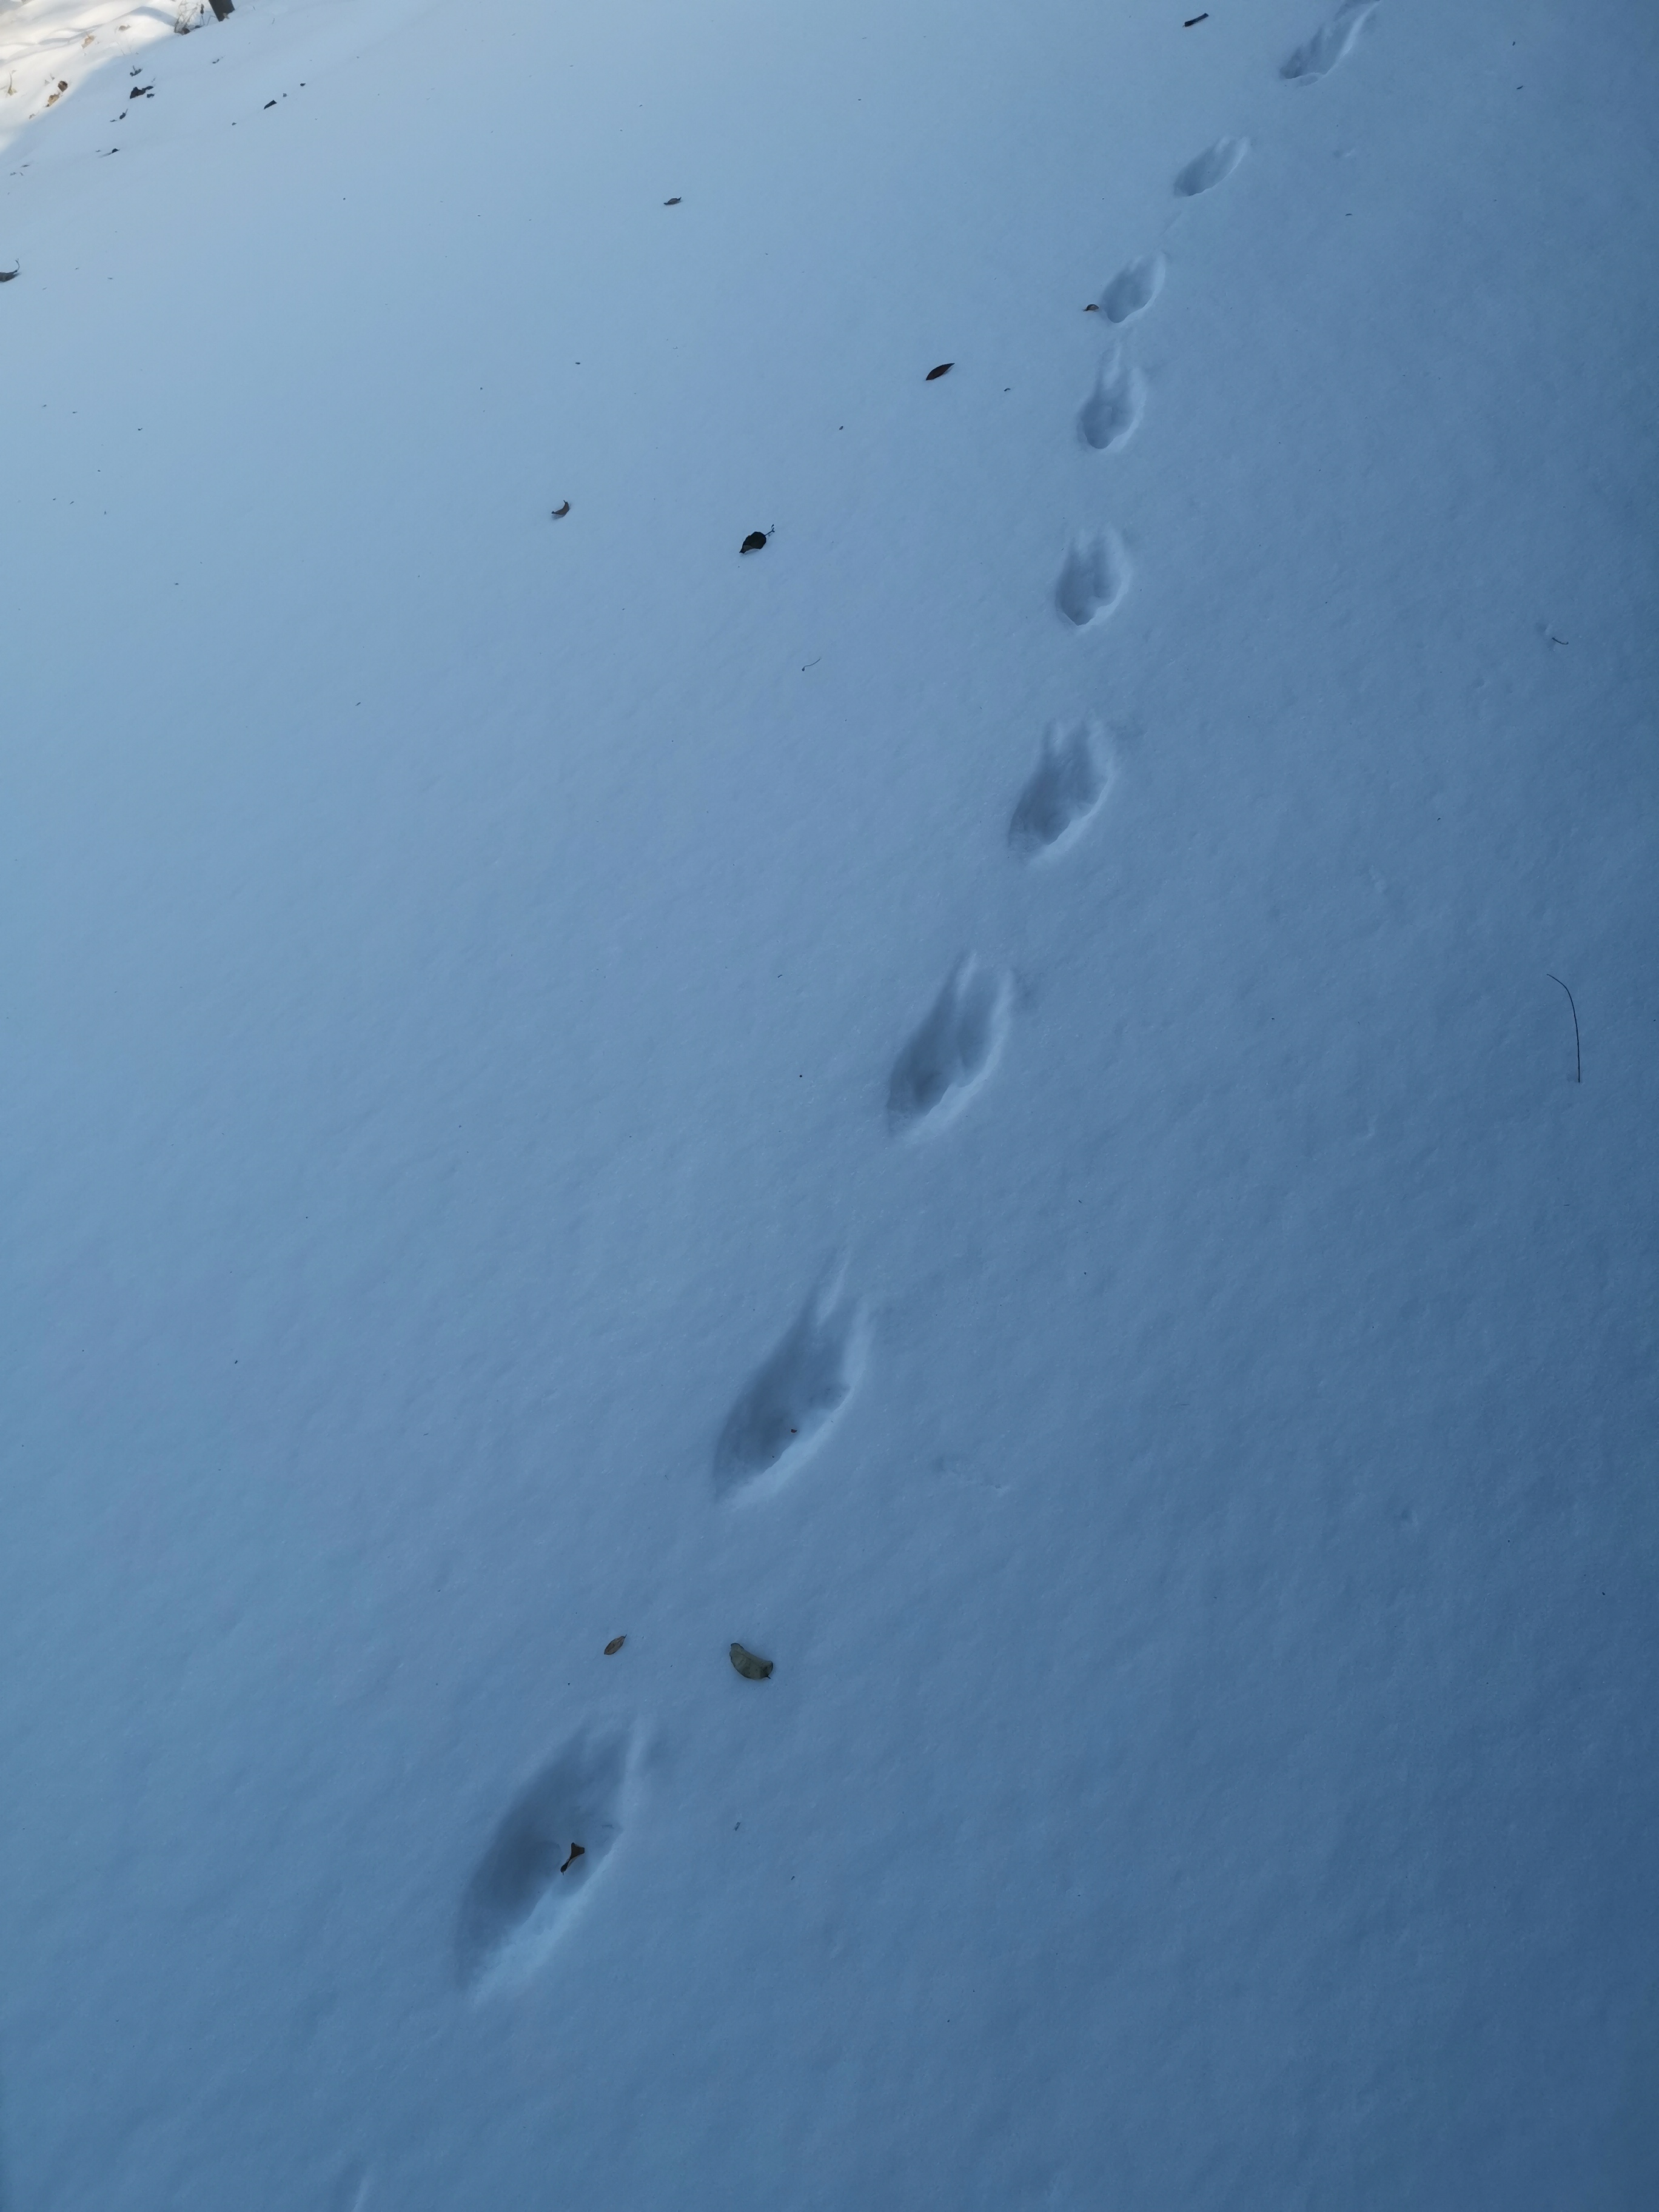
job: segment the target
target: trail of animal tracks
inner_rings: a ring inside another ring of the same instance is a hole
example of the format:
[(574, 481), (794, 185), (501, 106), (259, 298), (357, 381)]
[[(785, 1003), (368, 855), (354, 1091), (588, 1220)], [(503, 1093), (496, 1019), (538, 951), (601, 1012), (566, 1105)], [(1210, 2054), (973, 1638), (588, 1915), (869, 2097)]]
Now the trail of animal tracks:
[(1656, 1916), (1655, 861), (1655, 39), (1635, 7), (1273, 0), (1199, 14), (1133, 1), (438, 6), (418, 0), (239, 0), (228, 15), (21, 0), (0, 7), (4, 714), (6, 1521), (0, 1580), (0, 2191), (9, 2212), (499, 2212), (499, 2207), (1400, 2207), (1534, 2212), (1659, 2202)]

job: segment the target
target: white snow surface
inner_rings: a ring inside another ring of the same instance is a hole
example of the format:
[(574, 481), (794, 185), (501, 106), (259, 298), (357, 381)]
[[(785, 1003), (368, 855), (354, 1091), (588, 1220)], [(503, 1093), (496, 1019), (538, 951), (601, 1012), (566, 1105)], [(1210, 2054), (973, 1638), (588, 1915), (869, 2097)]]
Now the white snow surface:
[(176, 38), (174, 10), (19, 0), (0, 13), (4, 526), (5, 1537), (0, 1608), (0, 2044), (6, 2212), (848, 2212), (940, 2207), (1620, 2212), (1659, 2203), (1656, 811), (1659, 15), (1642, 0), (1218, 3), (1195, 25), (1165, 2), (250, 0)]

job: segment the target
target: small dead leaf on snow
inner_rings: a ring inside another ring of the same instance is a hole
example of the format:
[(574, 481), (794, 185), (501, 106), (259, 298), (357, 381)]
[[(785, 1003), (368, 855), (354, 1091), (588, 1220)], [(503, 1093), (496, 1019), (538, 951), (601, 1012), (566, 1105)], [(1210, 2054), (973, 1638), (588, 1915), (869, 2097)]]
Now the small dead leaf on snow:
[(604, 1648), (604, 1656), (615, 1656), (623, 1646), (626, 1641), (625, 1634), (616, 1637), (607, 1643)]
[(764, 549), (768, 542), (767, 533), (757, 531), (750, 533), (742, 543), (740, 552), (745, 555)]
[(561, 506), (551, 511), (553, 519), (561, 519), (570, 513), (570, 503), (568, 499)]
[(572, 1842), (569, 1856), (560, 1869), (562, 1874), (567, 1872), (577, 1858), (586, 1855), (584, 1847), (579, 1843)]
[(941, 378), (953, 368), (954, 362), (948, 362), (938, 365), (927, 373), (926, 380), (932, 381)]
[(682, 204), (680, 196), (674, 196), (663, 202), (664, 206), (673, 206)]
[(21, 264), (9, 271), (0, 270), (0, 283), (11, 283), (21, 272)]
[(768, 1679), (774, 1673), (775, 1662), (748, 1651), (740, 1643), (733, 1642), (730, 1647), (731, 1662), (737, 1672), (746, 1680), (759, 1681)]

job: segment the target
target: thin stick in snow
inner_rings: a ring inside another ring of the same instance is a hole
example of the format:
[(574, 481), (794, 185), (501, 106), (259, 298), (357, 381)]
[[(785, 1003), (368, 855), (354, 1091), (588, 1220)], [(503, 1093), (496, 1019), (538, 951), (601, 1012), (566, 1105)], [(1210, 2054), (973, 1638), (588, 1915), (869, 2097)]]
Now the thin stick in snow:
[(1576, 1006), (1571, 989), (1559, 977), (1553, 975), (1553, 971), (1547, 971), (1549, 980), (1555, 980), (1568, 997), (1574, 1024), (1577, 1070), (1577, 1081), (1582, 1085), (1582, 1051)]

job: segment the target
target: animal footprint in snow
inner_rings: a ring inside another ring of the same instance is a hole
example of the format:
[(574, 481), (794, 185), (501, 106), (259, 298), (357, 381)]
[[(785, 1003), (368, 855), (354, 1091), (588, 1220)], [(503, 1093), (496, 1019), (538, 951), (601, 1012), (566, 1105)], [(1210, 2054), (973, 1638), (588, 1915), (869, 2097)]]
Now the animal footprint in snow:
[(746, 1488), (775, 1470), (775, 1483), (785, 1478), (822, 1437), (849, 1397), (861, 1371), (865, 1335), (859, 1309), (842, 1296), (838, 1272), (831, 1272), (814, 1289), (791, 1327), (748, 1382), (729, 1414), (716, 1446), (714, 1464), (714, 1487), (723, 1494)]
[(1315, 82), (1334, 69), (1350, 52), (1362, 27), (1373, 10), (1377, 0), (1349, 0), (1324, 27), (1289, 57), (1279, 71), (1284, 79), (1294, 82)]
[(586, 1890), (592, 1885), (622, 1832), (620, 1810), (628, 1767), (628, 1743), (623, 1735), (575, 1738), (528, 1784), (502, 1820), (466, 1888), (457, 1928), (457, 1961), (462, 1985), (481, 1995), (520, 1986), (541, 1967)]
[(1105, 529), (1074, 541), (1066, 556), (1054, 593), (1059, 611), (1075, 626), (1083, 627), (1109, 614), (1121, 599), (1129, 580), (1128, 561), (1120, 539), (1115, 531)]
[(1057, 722), (1045, 733), (1039, 761), (1019, 797), (1009, 825), (1009, 843), (1014, 850), (1030, 859), (1060, 851), (1073, 842), (1105, 797), (1113, 776), (1109, 757), (1103, 763), (1098, 741), (1090, 725), (1079, 725), (1068, 732)]
[(1160, 252), (1131, 261), (1109, 283), (1098, 303), (1099, 310), (1112, 325), (1124, 325), (1141, 313), (1155, 300), (1162, 288), (1167, 270), (1166, 257)]
[(899, 1055), (890, 1075), (888, 1100), (889, 1122), (901, 1132), (927, 1121), (936, 1125), (953, 1118), (988, 1074), (1007, 1030), (1009, 993), (1006, 978), (985, 969), (969, 954), (958, 962), (928, 1012)]
[(360, 2165), (354, 2165), (342, 2178), (330, 2201), (333, 2212), (367, 2212), (371, 2200), (372, 2175)]
[(1249, 149), (1248, 139), (1223, 137), (1188, 163), (1179, 173), (1175, 181), (1175, 191), (1179, 197), (1198, 197), (1213, 189), (1233, 173)]
[(1083, 441), (1096, 451), (1106, 452), (1126, 442), (1139, 423), (1145, 403), (1145, 381), (1139, 372), (1126, 361), (1120, 347), (1114, 346), (1100, 362), (1094, 391), (1079, 415), (1079, 430)]

